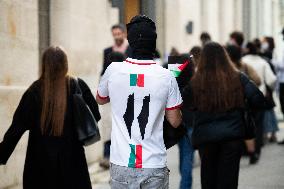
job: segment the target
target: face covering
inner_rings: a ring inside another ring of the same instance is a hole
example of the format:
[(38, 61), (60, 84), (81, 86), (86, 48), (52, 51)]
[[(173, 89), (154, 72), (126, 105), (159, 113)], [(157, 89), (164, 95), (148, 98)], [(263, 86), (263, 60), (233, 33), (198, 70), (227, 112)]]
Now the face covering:
[(267, 42), (263, 42), (261, 45), (261, 51), (264, 52), (268, 50), (269, 48), (269, 44)]
[(235, 41), (236, 40), (230, 39), (228, 43), (228, 45), (231, 45), (238, 46)]

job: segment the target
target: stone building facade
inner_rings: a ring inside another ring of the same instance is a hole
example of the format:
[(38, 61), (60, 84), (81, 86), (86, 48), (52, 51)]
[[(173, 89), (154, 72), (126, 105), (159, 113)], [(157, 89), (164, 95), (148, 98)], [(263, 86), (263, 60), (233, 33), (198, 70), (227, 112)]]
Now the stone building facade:
[[(280, 22), (284, 23), (280, 18), (284, 15), (280, 6), (280, 2), (284, 7), (283, 0), (154, 0), (83, 0), (79, 1), (73, 0), (0, 0), (0, 7), (0, 135), (1, 141), (11, 122), (13, 114), (23, 93), (30, 84), (38, 78), (40, 70), (40, 55), (45, 48), (50, 45), (62, 45), (66, 50), (68, 55), (70, 67), (70, 73), (86, 80), (90, 87), (95, 91), (97, 86), (102, 65), (102, 53), (104, 48), (112, 44), (112, 39), (110, 31), (110, 27), (118, 22), (127, 23), (133, 15), (143, 13), (154, 19), (157, 24), (158, 39), (157, 46), (162, 55), (168, 54), (171, 48), (175, 47), (182, 52), (187, 52), (192, 46), (200, 44), (199, 36), (202, 31), (210, 32), (213, 40), (223, 43), (227, 42), (229, 33), (234, 30), (242, 30), (248, 39), (264, 35), (272, 35), (278, 39), (281, 26)], [(7, 165), (0, 167), (0, 189), (12, 188), (22, 182), (22, 177), (28, 133), (26, 133), (17, 146)], [(102, 142), (86, 148), (88, 163), (98, 161), (102, 153)], [(110, 124), (110, 120), (104, 120), (101, 125)], [(103, 116), (110, 112), (102, 112)]]

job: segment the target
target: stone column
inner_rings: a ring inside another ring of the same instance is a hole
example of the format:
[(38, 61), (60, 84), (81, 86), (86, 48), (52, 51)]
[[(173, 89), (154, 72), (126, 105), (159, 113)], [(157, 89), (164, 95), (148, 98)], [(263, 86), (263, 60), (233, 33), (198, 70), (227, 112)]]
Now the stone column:
[(207, 24), (202, 27), (203, 31), (207, 31), (210, 34), (213, 41), (220, 41), (220, 18), (218, 13), (220, 10), (219, 0), (204, 0), (203, 8), (203, 12), (204, 14), (202, 18), (206, 20), (205, 23)]
[[(155, 3), (156, 20), (157, 36), (157, 48), (160, 52), (161, 54), (161, 58), (163, 58), (164, 57), (166, 52), (165, 47), (165, 32), (166, 34), (165, 27), (165, 8), (164, 10), (165, 5), (165, 1), (163, 0), (156, 0)], [(162, 60), (163, 62), (163, 59)]]
[(223, 44), (225, 44), (229, 39), (229, 35), (235, 28), (234, 15), (235, 11), (234, 2), (236, 0), (219, 0), (219, 7), (220, 5), (219, 12), (219, 30), (220, 34), (219, 39), (218, 41)]
[(234, 24), (234, 29), (237, 30), (242, 31), (243, 29), (243, 13), (242, 15), (243, 11), (243, 1), (241, 0), (235, 0), (234, 3), (234, 22), (233, 20)]

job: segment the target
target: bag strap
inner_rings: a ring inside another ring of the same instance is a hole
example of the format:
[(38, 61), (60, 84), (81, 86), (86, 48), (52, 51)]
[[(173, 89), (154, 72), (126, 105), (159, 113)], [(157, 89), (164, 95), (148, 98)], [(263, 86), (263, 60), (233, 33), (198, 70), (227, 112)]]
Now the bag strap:
[[(245, 73), (240, 72), (240, 78), (241, 84), (243, 88), (245, 94), (245, 89), (247, 84), (249, 81), (248, 77), (244, 74)], [(246, 97), (244, 98), (245, 108), (247, 110), (249, 110), (249, 105), (248, 100)]]
[(246, 85), (249, 81), (248, 77), (244, 74), (245, 73), (240, 72), (240, 80), (243, 87), (245, 88)]
[(76, 77), (77, 78), (73, 78), (73, 79), (75, 86), (75, 94), (82, 94), (82, 91), (79, 84), (78, 78)]
[(244, 63), (243, 66), (244, 64), (244, 70), (245, 74), (249, 75), (249, 72), (248, 65)]

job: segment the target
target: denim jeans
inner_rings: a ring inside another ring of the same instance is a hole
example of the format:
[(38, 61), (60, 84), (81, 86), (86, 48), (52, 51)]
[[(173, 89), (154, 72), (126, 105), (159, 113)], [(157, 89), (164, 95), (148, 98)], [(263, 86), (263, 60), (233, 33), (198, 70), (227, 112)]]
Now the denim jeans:
[(192, 173), (194, 157), (194, 150), (191, 144), (190, 139), (192, 134), (192, 130), (194, 130), (190, 127), (187, 128), (187, 133), (188, 137), (184, 136), (180, 141), (178, 144), (179, 148), (180, 166), (181, 181), (180, 182), (180, 189), (191, 189), (192, 187)]
[(104, 145), (104, 150), (103, 157), (107, 159), (111, 158), (110, 157), (110, 151), (111, 141), (109, 140), (105, 142)]
[(120, 166), (113, 164), (112, 163), (110, 168), (111, 182), (111, 189), (169, 189), (169, 171), (167, 167), (163, 168), (132, 168)]

